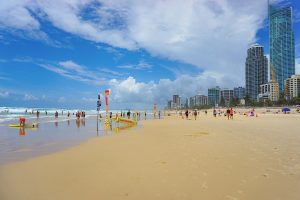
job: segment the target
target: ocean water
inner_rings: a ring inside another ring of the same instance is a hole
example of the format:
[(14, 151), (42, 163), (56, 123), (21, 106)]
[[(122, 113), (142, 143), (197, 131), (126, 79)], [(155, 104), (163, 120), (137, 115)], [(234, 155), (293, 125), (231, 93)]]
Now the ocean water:
[[(74, 114), (78, 111), (76, 110), (55, 109), (43, 108), (24, 108), (0, 107), (0, 165), (23, 160), (36, 156), (52, 153), (72, 146), (94, 137), (110, 136), (114, 134), (119, 134), (123, 131), (118, 131), (117, 127), (126, 126), (126, 124), (112, 122), (112, 126), (105, 126), (104, 121), (105, 111), (100, 111), (102, 117), (98, 122), (98, 132), (97, 129), (97, 111), (91, 110), (85, 110), (87, 116), (83, 119), (77, 120)], [(23, 115), (26, 119), (26, 123), (37, 123), (39, 124), (38, 128), (31, 129), (29, 128), (10, 128), (9, 124), (19, 123), (19, 117)], [(151, 111), (147, 111), (147, 120), (153, 119), (153, 114)], [(35, 113), (37, 109), (40, 111), (40, 115), (38, 119)], [(57, 110), (59, 114), (58, 119), (53, 116)], [(144, 111), (142, 111), (140, 120), (144, 120)], [(120, 113), (120, 110), (112, 110), (113, 113)], [(67, 117), (67, 112), (71, 113), (70, 117)], [(136, 127), (130, 127), (133, 128), (139, 128), (140, 124)], [(28, 113), (24, 113), (26, 109)], [(44, 112), (47, 111), (47, 116)]]

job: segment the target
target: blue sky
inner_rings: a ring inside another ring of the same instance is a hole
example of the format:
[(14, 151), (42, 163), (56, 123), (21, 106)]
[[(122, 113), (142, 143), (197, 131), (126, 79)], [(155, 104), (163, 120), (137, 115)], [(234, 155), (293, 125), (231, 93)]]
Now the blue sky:
[[(119, 0), (112, 1), (100, 0), (79, 0), (43, 1), (27, 0), (21, 1), (14, 0), (0, 3), (0, 106), (60, 107), (69, 108), (94, 108), (98, 92), (102, 94), (106, 88), (111, 90), (110, 102), (112, 108), (152, 108), (155, 101), (162, 108), (173, 93), (178, 93), (184, 97), (200, 93), (207, 94), (207, 88), (217, 85), (224, 87), (244, 86), (244, 65), (247, 47), (252, 43), (257, 42), (265, 46), (265, 53), (269, 53), (268, 45), (267, 12), (267, 1), (255, 0), (242, 2), (238, 0), (213, 1), (209, 0), (187, 1), (157, 1)], [(300, 64), (300, 5), (295, 1), (284, 1), (294, 8), (294, 27), (296, 42), (296, 60), (298, 73)]]

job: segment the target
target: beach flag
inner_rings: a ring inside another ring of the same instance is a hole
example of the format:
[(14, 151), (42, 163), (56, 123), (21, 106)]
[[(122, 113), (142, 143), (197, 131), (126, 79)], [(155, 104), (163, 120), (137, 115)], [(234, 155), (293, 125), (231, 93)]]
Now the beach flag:
[(108, 113), (108, 97), (110, 93), (110, 90), (106, 89), (105, 91), (105, 95), (106, 109), (106, 113)]

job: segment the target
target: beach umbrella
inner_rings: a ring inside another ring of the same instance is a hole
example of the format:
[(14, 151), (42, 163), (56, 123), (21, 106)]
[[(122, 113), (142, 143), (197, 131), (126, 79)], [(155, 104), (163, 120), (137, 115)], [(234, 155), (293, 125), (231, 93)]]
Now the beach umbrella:
[(290, 112), (291, 111), (290, 108), (284, 107), (283, 109), (282, 107), (282, 112)]

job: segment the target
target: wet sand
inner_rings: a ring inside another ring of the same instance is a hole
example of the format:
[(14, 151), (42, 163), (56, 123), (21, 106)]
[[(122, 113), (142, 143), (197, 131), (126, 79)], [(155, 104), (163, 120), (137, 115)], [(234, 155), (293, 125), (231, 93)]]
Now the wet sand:
[(130, 199), (160, 199), (164, 200), (171, 199), (210, 199), (214, 200), (223, 199), (234, 200), (238, 199), (249, 200), (272, 200), (276, 199), (293, 200), (300, 200), (300, 133), (299, 129), (300, 115), (266, 114), (261, 114), (258, 118), (236, 115), (234, 120), (228, 120), (224, 117), (212, 118), (211, 113), (207, 116), (201, 113), (197, 120), (183, 120), (176, 116), (171, 116), (161, 120), (142, 121), (143, 128), (128, 130), (119, 133), (112, 136), (93, 138), (79, 145), (57, 153), (7, 165), (0, 166), (0, 200), (6, 200), (75, 199), (103, 199), (107, 200)]

